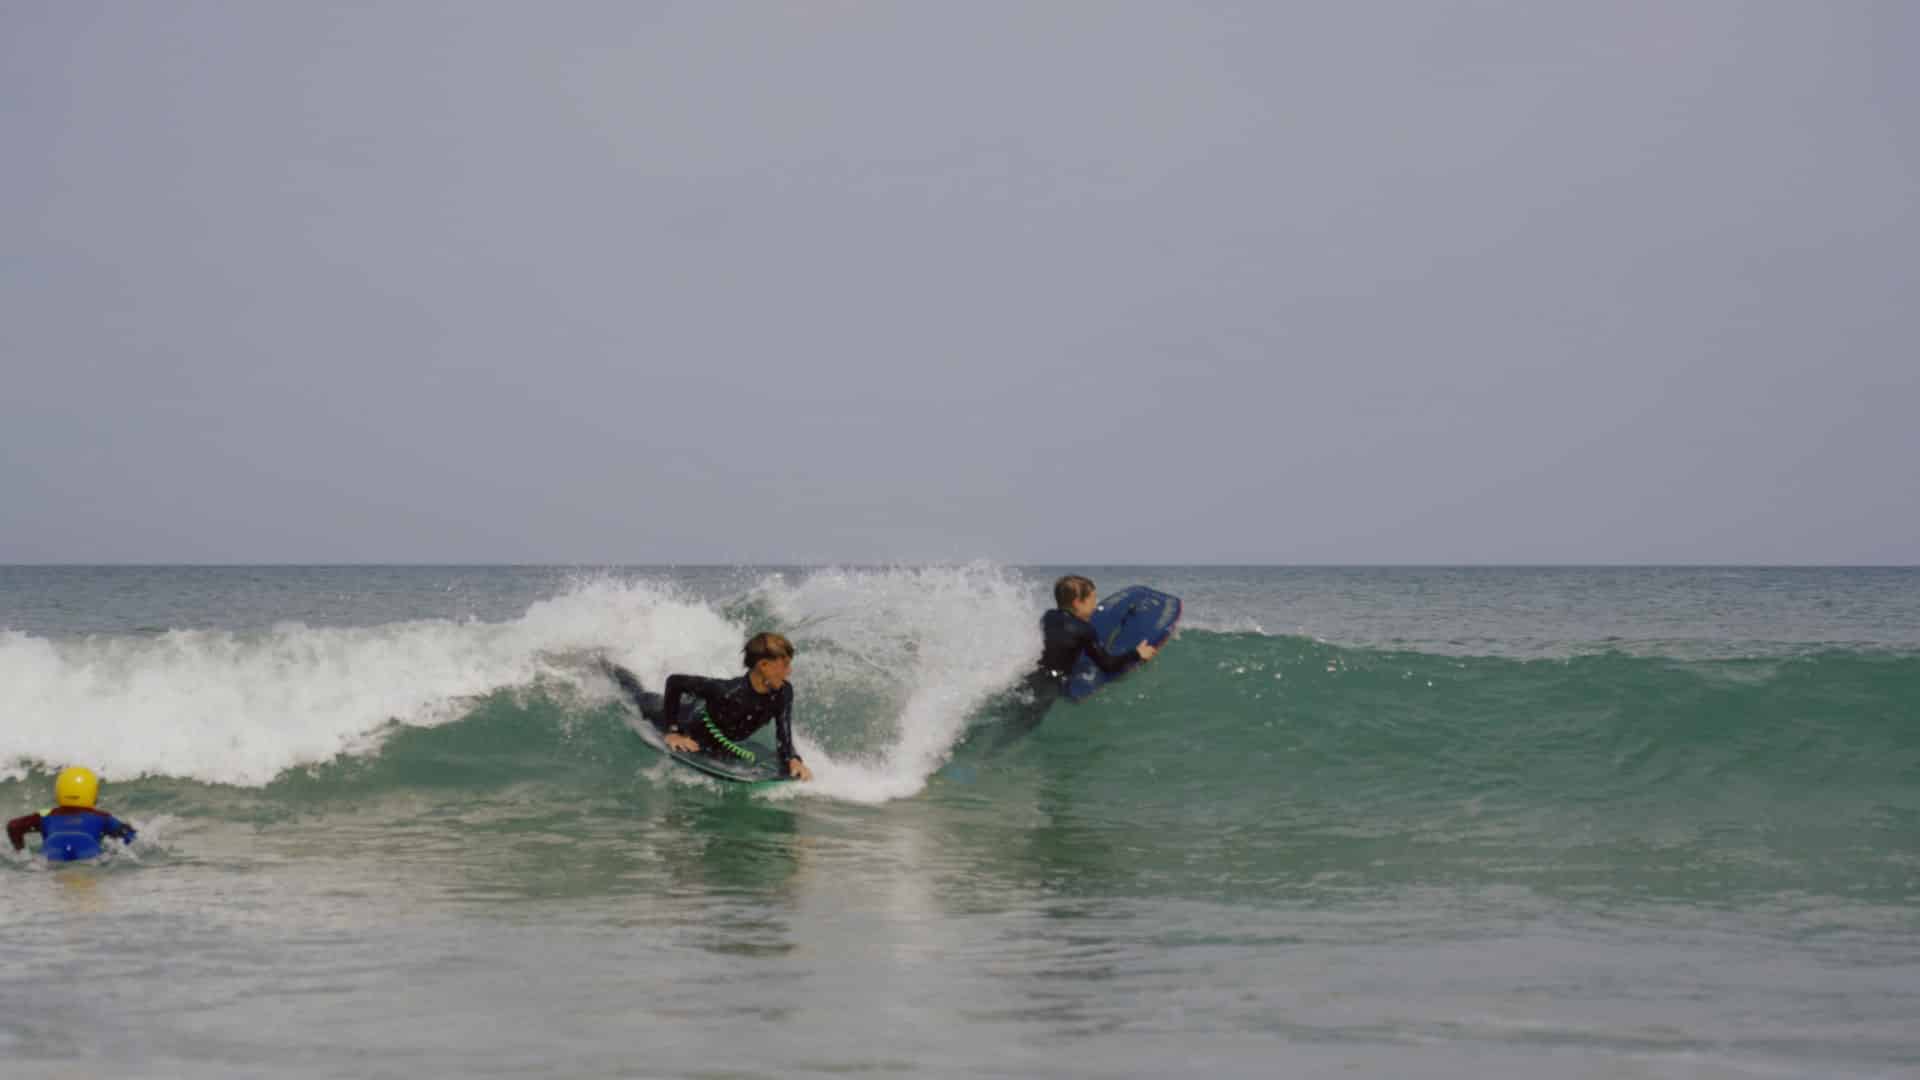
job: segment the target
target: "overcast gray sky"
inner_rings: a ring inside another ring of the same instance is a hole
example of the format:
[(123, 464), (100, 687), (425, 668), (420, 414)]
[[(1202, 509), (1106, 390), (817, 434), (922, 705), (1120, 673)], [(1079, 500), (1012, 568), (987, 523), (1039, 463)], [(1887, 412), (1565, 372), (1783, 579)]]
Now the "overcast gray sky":
[(1920, 562), (1920, 4), (1902, 2), (1372, 3), (193, 3), (0, 0), (0, 562), (1300, 562)]

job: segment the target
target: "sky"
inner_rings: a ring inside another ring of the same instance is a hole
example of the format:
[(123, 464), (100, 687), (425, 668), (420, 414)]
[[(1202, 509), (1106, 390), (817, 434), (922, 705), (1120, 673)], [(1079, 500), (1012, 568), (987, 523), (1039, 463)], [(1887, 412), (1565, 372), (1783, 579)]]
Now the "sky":
[(123, 2), (0, 0), (0, 563), (331, 563), (1920, 563), (1920, 65), (1920, 4), (1893, 2), (997, 2)]

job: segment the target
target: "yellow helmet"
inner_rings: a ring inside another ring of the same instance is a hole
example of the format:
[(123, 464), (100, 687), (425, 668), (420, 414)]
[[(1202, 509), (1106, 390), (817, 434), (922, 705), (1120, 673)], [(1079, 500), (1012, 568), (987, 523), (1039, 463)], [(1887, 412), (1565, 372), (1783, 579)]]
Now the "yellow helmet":
[(65, 807), (93, 807), (97, 798), (99, 783), (98, 777), (88, 768), (75, 766), (63, 769), (56, 779), (55, 790), (58, 805)]

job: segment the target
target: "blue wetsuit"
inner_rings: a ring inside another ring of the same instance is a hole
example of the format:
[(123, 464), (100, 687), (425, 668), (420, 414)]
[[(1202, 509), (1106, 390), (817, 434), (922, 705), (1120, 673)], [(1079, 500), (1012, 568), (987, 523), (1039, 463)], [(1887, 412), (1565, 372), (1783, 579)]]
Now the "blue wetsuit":
[(111, 836), (130, 844), (137, 836), (133, 827), (96, 808), (63, 806), (11, 820), (7, 827), (9, 840), (16, 851), (24, 849), (26, 833), (39, 831), (43, 837), (42, 853), (49, 862), (77, 861), (97, 857), (102, 851), (102, 837)]

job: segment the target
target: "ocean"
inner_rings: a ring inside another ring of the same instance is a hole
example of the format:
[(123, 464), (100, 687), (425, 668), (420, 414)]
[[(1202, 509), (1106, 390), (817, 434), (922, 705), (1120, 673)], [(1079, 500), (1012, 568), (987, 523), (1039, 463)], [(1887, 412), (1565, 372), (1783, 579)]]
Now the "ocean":
[[(51, 868), (31, 852), (0, 856), (0, 1076), (39, 1077), (1429, 1077), (1920, 1077), (1920, 570), (1908, 568), (1540, 568), (1020, 567), (977, 565), (898, 567), (0, 567), (0, 817), (41, 810), (62, 764), (87, 764), (103, 776), (101, 805), (139, 827), (140, 840), (94, 864)], [(597, 667), (604, 656), (656, 685), (671, 671), (734, 675), (743, 637), (763, 628), (795, 641), (796, 732), (816, 781), (748, 790), (666, 763), (632, 734), (628, 709)], [(1183, 596), (1181, 629), (1156, 660), (1018, 738), (1011, 723), (1055, 575), (1069, 570)]]

